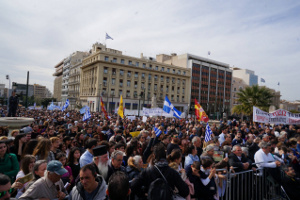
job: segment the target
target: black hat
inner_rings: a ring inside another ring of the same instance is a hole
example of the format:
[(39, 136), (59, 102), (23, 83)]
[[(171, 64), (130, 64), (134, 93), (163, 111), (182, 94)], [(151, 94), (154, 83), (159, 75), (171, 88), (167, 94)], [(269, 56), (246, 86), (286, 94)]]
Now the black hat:
[(107, 150), (105, 145), (98, 145), (100, 146), (95, 146), (97, 147), (93, 148), (93, 156), (95, 157), (103, 155), (107, 153)]

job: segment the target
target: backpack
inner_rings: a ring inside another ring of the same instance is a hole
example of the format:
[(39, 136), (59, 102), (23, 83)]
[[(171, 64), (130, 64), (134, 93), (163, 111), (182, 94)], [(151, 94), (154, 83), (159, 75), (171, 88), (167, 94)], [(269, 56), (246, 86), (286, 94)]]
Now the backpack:
[(173, 200), (173, 193), (172, 189), (169, 185), (167, 181), (161, 172), (158, 168), (158, 167), (154, 165), (154, 167), (158, 170), (162, 177), (155, 179), (149, 186), (148, 191), (148, 195), (147, 199), (150, 200)]

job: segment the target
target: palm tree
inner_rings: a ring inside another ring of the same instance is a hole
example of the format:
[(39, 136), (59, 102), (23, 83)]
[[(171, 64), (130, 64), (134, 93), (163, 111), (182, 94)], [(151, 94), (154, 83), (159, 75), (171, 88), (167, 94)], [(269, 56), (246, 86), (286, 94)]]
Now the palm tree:
[(232, 112), (238, 114), (242, 114), (246, 115), (251, 116), (253, 112), (253, 106), (255, 106), (263, 110), (268, 112), (269, 107), (271, 104), (273, 95), (270, 89), (266, 88), (265, 86), (261, 87), (260, 88), (257, 84), (252, 86), (247, 87), (244, 89), (240, 89), (240, 90), (237, 94), (238, 98), (238, 102), (241, 104), (233, 107)]

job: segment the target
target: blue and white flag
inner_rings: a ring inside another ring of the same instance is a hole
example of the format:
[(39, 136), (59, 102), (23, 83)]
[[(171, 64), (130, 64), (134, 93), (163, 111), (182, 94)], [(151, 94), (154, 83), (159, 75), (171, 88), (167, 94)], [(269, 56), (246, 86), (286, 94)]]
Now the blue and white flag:
[(109, 39), (113, 40), (112, 36), (111, 38), (106, 32), (106, 38), (104, 39)]
[(66, 115), (68, 117), (70, 117), (69, 111)]
[(211, 136), (213, 132), (212, 132), (210, 127), (208, 123), (207, 124), (205, 134), (205, 142), (207, 142), (211, 140)]
[(163, 109), (163, 111), (167, 112), (165, 113), (173, 114), (173, 116), (180, 119), (181, 113), (181, 112), (177, 110), (169, 100), (167, 96), (165, 98)]
[(155, 127), (154, 126), (154, 130), (157, 138), (158, 137), (161, 135), (162, 131), (159, 129)]
[(260, 81), (265, 83), (265, 81), (262, 77), (261, 79), (262, 80)]
[(86, 109), (85, 113), (83, 117), (83, 121), (85, 121), (89, 119), (90, 117), (91, 119), (91, 115), (89, 109)]
[(67, 99), (64, 106), (63, 106), (61, 111), (64, 111), (70, 104), (68, 99)]
[(87, 106), (84, 106), (84, 107), (80, 109), (80, 114), (84, 114), (86, 110), (87, 109), (91, 109)]
[(280, 83), (279, 81), (277, 85), (280, 85)]
[(34, 102), (34, 109), (36, 106), (36, 102)]

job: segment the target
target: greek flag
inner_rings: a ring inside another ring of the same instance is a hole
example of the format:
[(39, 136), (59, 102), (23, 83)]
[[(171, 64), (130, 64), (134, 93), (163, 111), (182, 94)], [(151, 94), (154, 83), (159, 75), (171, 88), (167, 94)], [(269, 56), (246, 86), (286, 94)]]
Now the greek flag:
[(205, 142), (207, 142), (211, 140), (211, 136), (213, 132), (212, 132), (210, 127), (208, 123), (207, 124), (205, 134)]
[(165, 113), (173, 114), (173, 116), (180, 119), (181, 112), (177, 110), (169, 100), (167, 96), (165, 98), (163, 109), (163, 111), (167, 112)]
[(159, 129), (155, 127), (154, 126), (154, 130), (157, 138), (158, 137), (161, 135), (162, 131)]
[(113, 40), (112, 36), (111, 38), (106, 32), (106, 39), (109, 39)]
[(84, 106), (84, 107), (80, 109), (80, 114), (84, 114), (87, 108), (88, 109), (90, 108), (88, 106)]
[(265, 84), (265, 79), (261, 78), (261, 82), (264, 82)]
[(85, 121), (89, 119), (90, 117), (91, 119), (91, 115), (89, 109), (86, 109), (85, 113), (83, 117), (83, 121)]
[(69, 105), (70, 104), (68, 99), (67, 99), (64, 106), (63, 106), (61, 111), (64, 111)]
[(70, 117), (69, 111), (66, 115), (68, 117)]

